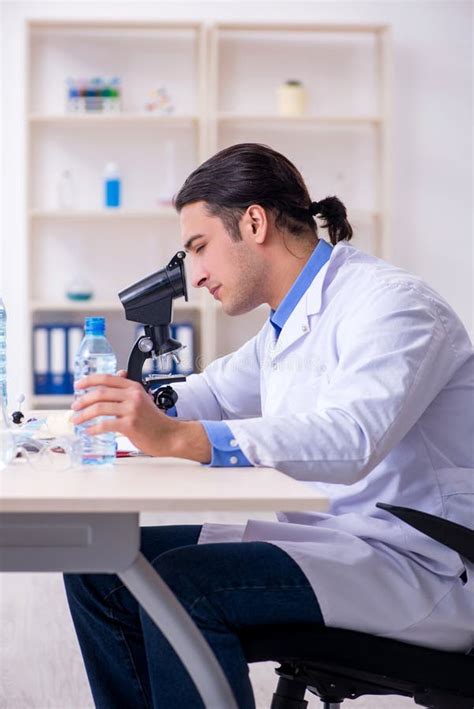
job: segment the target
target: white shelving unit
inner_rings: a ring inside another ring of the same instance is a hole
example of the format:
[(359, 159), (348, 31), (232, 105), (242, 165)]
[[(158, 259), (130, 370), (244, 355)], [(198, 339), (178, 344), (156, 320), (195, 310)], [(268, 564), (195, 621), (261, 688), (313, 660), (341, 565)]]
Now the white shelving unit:
[[(209, 38), (210, 80), (208, 121), (209, 153), (239, 142), (256, 142), (268, 144), (289, 157), (303, 174), (313, 199), (317, 200), (334, 193), (346, 204), (355, 235), (354, 244), (383, 257), (389, 254), (389, 180), (390, 78), (390, 31), (387, 26), (346, 24), (264, 24), (218, 23), (211, 28)], [(288, 79), (300, 80), (307, 89), (309, 104), (307, 114), (293, 117), (279, 116), (277, 110), (277, 88)], [(214, 333), (217, 352), (228, 322), (217, 316)]]
[[(327, 194), (336, 194), (345, 202), (362, 246), (380, 255), (387, 256), (389, 243), (388, 224), (389, 194), (390, 64), (390, 28), (378, 25), (360, 25), (298, 24), (294, 25), (223, 23), (212, 27), (210, 42), (211, 83), (209, 120), (211, 152), (241, 140), (269, 143), (290, 157), (300, 169), (308, 184), (313, 198), (318, 200)], [(288, 78), (302, 81), (308, 93), (309, 105), (306, 115), (291, 117), (277, 116), (277, 87)]]
[[(106, 314), (108, 329), (120, 366), (124, 366), (135, 336), (135, 325), (126, 322), (117, 291), (163, 266), (179, 248), (179, 225), (175, 210), (163, 201), (163, 189), (169, 201), (189, 172), (206, 157), (206, 38), (204, 25), (194, 22), (112, 22), (34, 21), (28, 24), (29, 67), (27, 116), (29, 189), (28, 196), (29, 309), (31, 324), (59, 322), (81, 323), (86, 314)], [(122, 85), (122, 110), (117, 113), (67, 113), (66, 108), (66, 77), (121, 76)], [(175, 321), (191, 321), (196, 329), (196, 348), (201, 361), (211, 356), (201, 335), (214, 308), (206, 308), (201, 294), (189, 288), (190, 302), (175, 302)], [(114, 210), (103, 207), (103, 168), (108, 161), (118, 162), (122, 180), (122, 206)], [(165, 85), (174, 103), (174, 112), (168, 116), (144, 112), (150, 91)], [(61, 209), (55, 193), (59, 175), (67, 168), (73, 176), (74, 209)], [(87, 277), (95, 291), (91, 301), (70, 301), (65, 295), (69, 281), (78, 276)], [(64, 406), (71, 397), (57, 396), (29, 396), (32, 406)], [(169, 165), (170, 145), (173, 164)]]
[[(134, 337), (133, 326), (125, 322), (117, 291), (163, 266), (180, 246), (178, 217), (171, 205), (160, 200), (160, 189), (176, 192), (189, 172), (215, 151), (232, 143), (253, 141), (269, 143), (290, 157), (303, 172), (314, 200), (335, 193), (346, 203), (356, 236), (355, 243), (384, 256), (388, 254), (390, 71), (390, 33), (388, 27), (372, 25), (290, 25), (222, 23), (208, 27), (201, 23), (32, 21), (27, 25), (29, 56), (27, 123), (28, 224), (29, 322), (81, 322), (86, 314), (107, 314), (110, 335), (123, 367)], [(192, 321), (196, 330), (196, 351), (199, 367), (234, 349), (256, 332), (269, 314), (266, 306), (239, 318), (227, 318), (208, 294), (189, 288), (190, 302), (175, 302), (175, 321)], [(122, 112), (111, 114), (65, 112), (65, 77), (99, 76), (120, 76), (122, 80)], [(276, 88), (291, 77), (303, 81), (309, 92), (309, 112), (304, 116), (284, 117), (277, 114)], [(107, 161), (118, 161), (122, 177), (122, 207), (108, 210), (102, 205), (102, 172)], [(166, 85), (175, 103), (175, 114), (162, 116), (143, 112), (149, 90)], [(74, 302), (64, 297), (68, 283), (76, 275), (87, 276), (96, 291), (92, 301)], [(65, 168), (73, 174), (75, 203), (72, 209), (59, 209), (56, 191), (58, 177)], [(64, 405), (68, 397), (30, 396), (32, 406)], [(164, 173), (171, 145), (173, 158), (172, 175)]]

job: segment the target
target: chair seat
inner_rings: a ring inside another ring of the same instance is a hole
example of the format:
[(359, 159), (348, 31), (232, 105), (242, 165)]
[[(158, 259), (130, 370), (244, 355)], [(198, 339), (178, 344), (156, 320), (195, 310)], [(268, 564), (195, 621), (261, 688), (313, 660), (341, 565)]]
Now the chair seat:
[[(423, 692), (429, 688), (443, 693), (472, 698), (474, 707), (474, 656), (422, 647), (349, 630), (307, 624), (303, 625), (272, 625), (247, 628), (239, 634), (246, 657), (248, 662), (273, 661), (301, 666), (320, 668), (323, 673), (346, 677), (353, 676), (363, 684), (373, 682), (375, 687), (398, 688), (399, 691), (381, 691), (380, 693), (397, 693), (413, 696), (413, 689)], [(371, 692), (362, 690), (356, 696)]]

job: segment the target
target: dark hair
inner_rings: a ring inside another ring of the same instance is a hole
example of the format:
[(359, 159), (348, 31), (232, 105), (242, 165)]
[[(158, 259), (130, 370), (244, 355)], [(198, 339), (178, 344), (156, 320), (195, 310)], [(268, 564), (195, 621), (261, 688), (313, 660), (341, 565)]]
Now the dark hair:
[(302, 176), (295, 166), (284, 156), (267, 146), (254, 143), (242, 143), (224, 149), (207, 160), (191, 173), (174, 199), (174, 205), (178, 212), (186, 205), (198, 201), (204, 201), (209, 214), (220, 217), (233, 240), (241, 240), (239, 221), (246, 209), (253, 204), (258, 204), (274, 213), (276, 227), (303, 238), (317, 236), (316, 213), (325, 221), (320, 225), (327, 230), (332, 243), (351, 238), (352, 228), (347, 220), (346, 208), (336, 196), (327, 197), (319, 202), (312, 202)]

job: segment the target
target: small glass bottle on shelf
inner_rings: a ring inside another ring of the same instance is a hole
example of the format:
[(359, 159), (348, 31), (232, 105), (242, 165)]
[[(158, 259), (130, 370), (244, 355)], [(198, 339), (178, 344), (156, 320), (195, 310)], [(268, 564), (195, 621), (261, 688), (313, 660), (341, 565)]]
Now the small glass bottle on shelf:
[(61, 174), (58, 180), (57, 187), (57, 205), (58, 209), (74, 209), (74, 190), (72, 174), (70, 170), (66, 169)]

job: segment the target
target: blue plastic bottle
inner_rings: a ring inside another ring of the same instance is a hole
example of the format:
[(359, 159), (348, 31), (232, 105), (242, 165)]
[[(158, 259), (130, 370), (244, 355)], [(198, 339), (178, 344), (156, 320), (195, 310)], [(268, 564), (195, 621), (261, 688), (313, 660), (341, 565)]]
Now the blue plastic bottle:
[(2, 298), (0, 296), (0, 404), (7, 405), (7, 392), (6, 369), (6, 312)]
[(116, 163), (111, 162), (106, 164), (104, 176), (104, 195), (105, 207), (110, 208), (116, 208), (120, 206), (121, 202), (121, 182), (118, 167)]
[[(110, 345), (105, 336), (105, 317), (87, 317), (85, 321), (85, 334), (75, 358), (75, 367), (74, 378), (75, 382), (87, 375), (94, 374), (116, 374), (116, 357)], [(114, 417), (100, 417), (76, 427), (75, 431), (81, 442), (81, 457), (82, 463), (95, 465), (112, 463), (115, 459), (116, 449), (115, 433), (109, 432), (92, 436), (87, 433), (87, 427), (105, 419), (109, 419)], [(76, 398), (85, 394), (87, 390), (75, 390)]]

